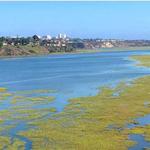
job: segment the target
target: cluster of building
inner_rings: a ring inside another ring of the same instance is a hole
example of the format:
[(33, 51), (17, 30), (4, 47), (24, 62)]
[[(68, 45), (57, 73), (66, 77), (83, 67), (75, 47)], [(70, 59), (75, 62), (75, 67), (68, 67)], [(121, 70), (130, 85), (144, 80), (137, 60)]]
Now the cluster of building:
[(49, 35), (43, 36), (41, 37), (37, 35), (35, 35), (32, 37), (33, 39), (34, 44), (43, 46), (54, 47), (65, 47), (69, 44), (71, 43), (70, 37), (69, 39), (66, 35), (67, 34), (60, 34), (56, 37), (52, 37)]
[(71, 41), (69, 37), (68, 38), (66, 34), (60, 34), (56, 37), (52, 37), (49, 35), (44, 36), (34, 35), (31, 37), (21, 37), (17, 36), (5, 37), (1, 37), (1, 39), (3, 46), (11, 45), (15, 46), (24, 45), (34, 45), (47, 46), (60, 47), (64, 47), (68, 44), (72, 42)]
[(31, 36), (33, 37), (21, 37), (17, 36), (9, 37), (0, 37), (0, 44), (1, 42), (3, 46), (12, 45), (17, 46), (22, 45), (43, 46), (48, 48), (50, 52), (51, 51), (67, 51), (75, 49), (95, 49), (104, 48), (123, 47), (127, 47), (146, 46), (150, 46), (150, 40), (127, 40), (109, 39), (86, 39), (74, 38), (70, 38), (65, 34), (59, 34), (58, 36), (54, 37), (53, 37), (49, 35), (42, 36), (36, 35)]

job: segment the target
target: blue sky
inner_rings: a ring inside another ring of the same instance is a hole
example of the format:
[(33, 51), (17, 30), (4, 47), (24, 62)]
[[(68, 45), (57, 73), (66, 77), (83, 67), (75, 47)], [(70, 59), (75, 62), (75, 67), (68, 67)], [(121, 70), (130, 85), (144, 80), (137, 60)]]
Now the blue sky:
[(48, 34), (55, 36), (59, 33), (65, 33), (72, 37), (91, 38), (108, 38), (131, 39), (150, 39), (150, 2), (0, 2), (0, 35), (14, 35), (29, 36), (35, 34), (43, 35)]

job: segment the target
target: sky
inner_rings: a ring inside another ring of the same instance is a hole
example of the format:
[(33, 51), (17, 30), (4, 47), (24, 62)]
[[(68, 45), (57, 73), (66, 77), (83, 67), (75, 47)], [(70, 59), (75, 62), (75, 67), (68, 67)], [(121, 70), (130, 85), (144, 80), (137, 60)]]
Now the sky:
[(55, 36), (60, 33), (66, 33), (68, 36), (76, 38), (102, 38), (107, 39), (111, 38), (116, 39), (150, 39), (150, 2), (79, 2), (74, 2), (0, 2), (0, 36), (10, 36), (14, 35), (25, 36), (30, 36), (35, 34), (42, 35), (47, 35)]

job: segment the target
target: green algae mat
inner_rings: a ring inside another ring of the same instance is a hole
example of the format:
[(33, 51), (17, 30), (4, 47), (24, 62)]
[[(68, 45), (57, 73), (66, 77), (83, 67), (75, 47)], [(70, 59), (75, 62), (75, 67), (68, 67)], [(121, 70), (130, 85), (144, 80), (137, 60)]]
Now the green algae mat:
[[(27, 130), (18, 133), (19, 136), (25, 137), (32, 141), (32, 150), (90, 150), (92, 149), (97, 150), (126, 150), (136, 143), (128, 139), (130, 134), (140, 134), (144, 135), (146, 140), (150, 142), (150, 125), (144, 126), (140, 126), (130, 129), (126, 126), (131, 123), (136, 124), (135, 118), (141, 117), (145, 115), (150, 114), (150, 76), (146, 76), (135, 80), (130, 83), (132, 84), (120, 83), (116, 88), (106, 88), (108, 87), (101, 88), (101, 91), (97, 95), (88, 97), (82, 97), (70, 100), (69, 103), (62, 112), (56, 113), (57, 110), (54, 108), (44, 108), (36, 109), (32, 106), (39, 104), (46, 104), (51, 103), (54, 99), (53, 97), (49, 96), (31, 97), (27, 97), (18, 93), (10, 93), (6, 88), (0, 88), (0, 102), (6, 100), (10, 98), (11, 106), (9, 110), (0, 110), (0, 125), (1, 123), (0, 131), (6, 131), (13, 127), (10, 125), (4, 126), (4, 123), (8, 120), (20, 120), (25, 121), (30, 128)], [(0, 149), (4, 149), (4, 148), (12, 150), (21, 149), (25, 149), (25, 143), (20, 140), (16, 138), (13, 139), (13, 143), (9, 136), (1, 135), (0, 138)], [(150, 56), (136, 56), (133, 58), (142, 61), (142, 65), (148, 63)], [(39, 91), (42, 92), (46, 91)]]

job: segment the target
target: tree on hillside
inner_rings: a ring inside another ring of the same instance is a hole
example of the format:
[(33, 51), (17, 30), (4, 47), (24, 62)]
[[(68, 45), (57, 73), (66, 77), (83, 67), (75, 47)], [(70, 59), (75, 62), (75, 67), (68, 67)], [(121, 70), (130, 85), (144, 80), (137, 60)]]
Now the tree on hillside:
[(2, 48), (3, 44), (3, 40), (4, 39), (0, 38), (0, 48)]
[(3, 44), (0, 40), (0, 48), (4, 47), (3, 46)]

